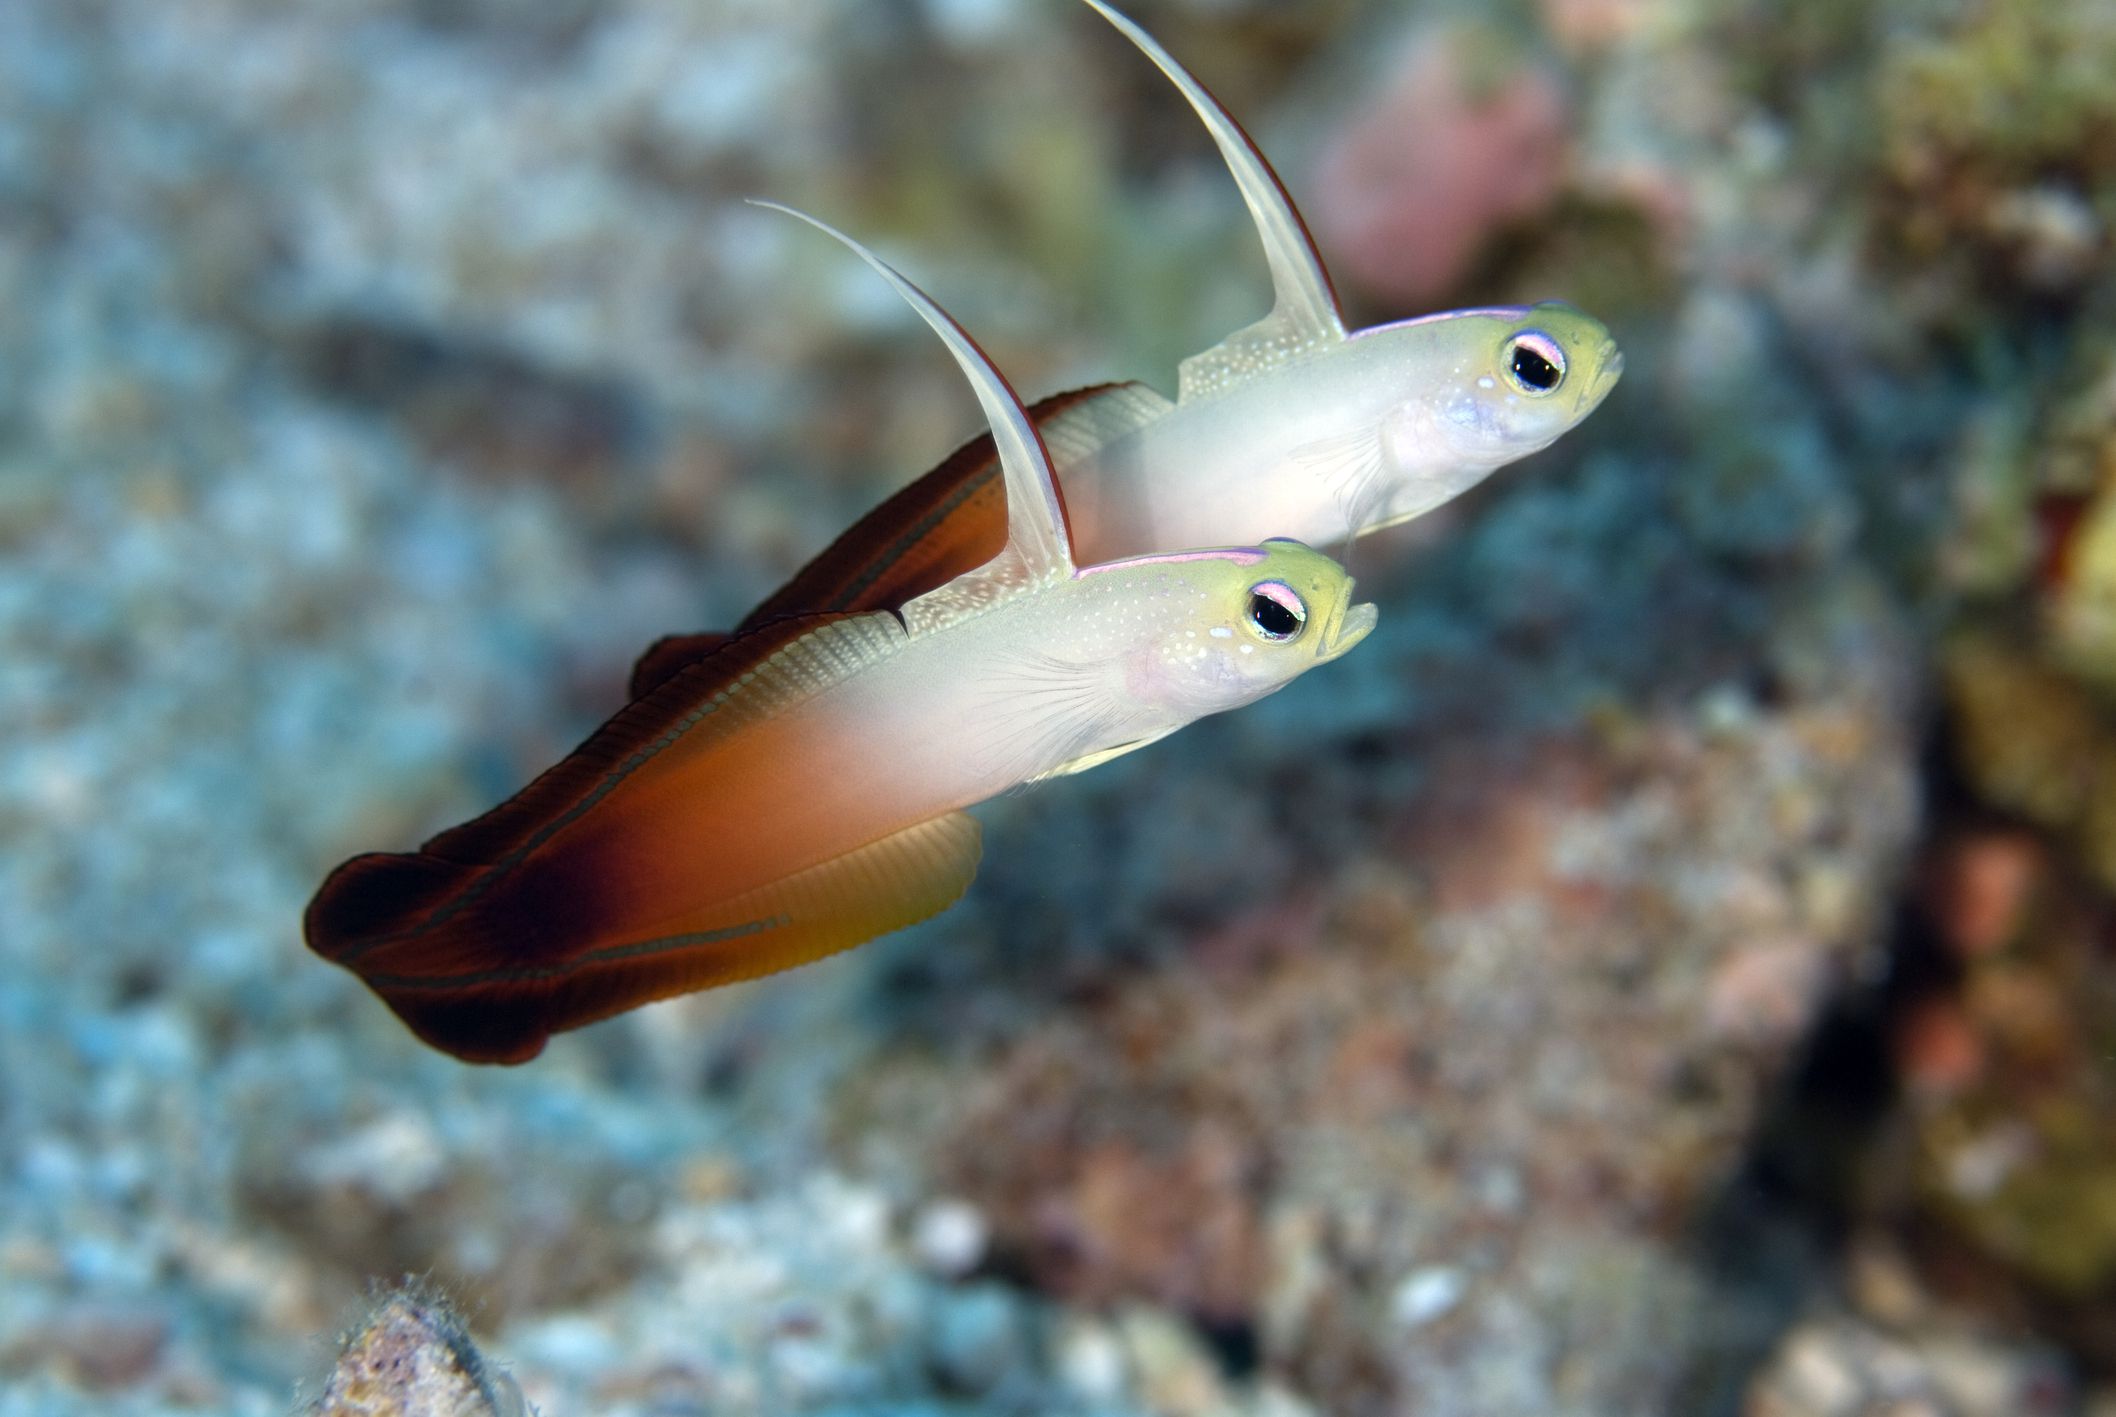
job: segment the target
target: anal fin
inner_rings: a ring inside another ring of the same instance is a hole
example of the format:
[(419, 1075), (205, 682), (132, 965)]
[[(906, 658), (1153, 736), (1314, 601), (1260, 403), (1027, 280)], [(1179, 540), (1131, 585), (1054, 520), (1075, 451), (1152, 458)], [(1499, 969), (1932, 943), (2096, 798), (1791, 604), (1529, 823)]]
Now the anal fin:
[[(962, 811), (922, 821), (847, 853), (731, 899), (708, 912), (681, 922), (682, 928), (669, 936), (618, 947), (610, 953), (613, 965), (632, 966), (632, 997), (619, 1000), (617, 1008), (773, 973), (809, 963), (938, 914), (959, 900), (974, 878), (981, 854), (981, 831), (975, 819)], [(692, 936), (728, 937), (732, 944), (708, 940), (701, 949)], [(581, 962), (592, 967), (599, 962), (592, 954)]]
[(974, 877), (981, 851), (981, 829), (967, 813), (935, 817), (769, 884), (662, 923), (646, 938), (605, 941), (559, 962), (436, 976), (360, 971), (366, 981), (425, 1041), (470, 1061), (521, 1062), (540, 1053), (550, 1034), (573, 1029), (654, 1001), (768, 975), (815, 961), (938, 914), (959, 899)]

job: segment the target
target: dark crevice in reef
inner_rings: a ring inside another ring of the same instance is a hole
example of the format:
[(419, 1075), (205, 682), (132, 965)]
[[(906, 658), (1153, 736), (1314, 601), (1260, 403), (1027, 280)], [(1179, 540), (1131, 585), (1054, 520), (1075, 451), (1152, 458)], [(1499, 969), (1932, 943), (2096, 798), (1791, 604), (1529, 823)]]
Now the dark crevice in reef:
[(1703, 1214), (1697, 1239), (1699, 1256), (1722, 1317), (1719, 1342), (1704, 1347), (1672, 1412), (1736, 1417), (1755, 1375), (1812, 1295), (1828, 1284), (1850, 1229), (1857, 1173), (1900, 1102), (1900, 1088), (1887, 1047), (1890, 1021), (1906, 1000), (1908, 982), (1923, 972), (1931, 947), (1913, 914), (1902, 908), (1892, 925), (1885, 968), (1878, 978), (1852, 986), (1824, 1010), (1775, 1096), (1768, 1102), (1745, 1155)]
[[(1931, 863), (1944, 846), (1968, 833), (2022, 830), (1977, 797), (1956, 766), (1954, 737), (1943, 718), (1928, 743), (1920, 771), (1926, 812), (1922, 839), (1911, 857), (1875, 968), (1855, 979), (1824, 1009), (1760, 1119), (1745, 1154), (1698, 1220), (1695, 1247), (1714, 1298), (1716, 1343), (1704, 1345), (1669, 1412), (1714, 1417), (1738, 1417), (1759, 1370), (1814, 1298), (1839, 1287), (1855, 1232), (1872, 1228), (1900, 1241), (1929, 1280), (1969, 1268), (1976, 1309), (2003, 1320), (2036, 1303), (1998, 1263), (1966, 1253), (1960, 1239), (1940, 1232), (1912, 1199), (1907, 1080), (1899, 1042), (1917, 1009), (1959, 999), (1968, 975), (1923, 892)], [(2044, 1313), (2032, 1325), (2065, 1341), (2063, 1316)], [(2091, 1345), (2072, 1344), (2075, 1355), (2094, 1367)]]
[[(1745, 1153), (1700, 1215), (1696, 1249), (1714, 1301), (1718, 1341), (1703, 1346), (1669, 1410), (1706, 1417), (1737, 1417), (1755, 1377), (1812, 1296), (1829, 1284), (1855, 1218), (1858, 1177), (1900, 1105), (1903, 1089), (1887, 1044), (1892, 1022), (1910, 1001), (1939, 982), (1942, 953), (1910, 896), (1907, 878), (1890, 922), (1879, 968), (1855, 980), (1823, 1009), (1773, 1097), (1767, 1101)], [(1929, 834), (1959, 793), (1936, 737), (1921, 763)]]

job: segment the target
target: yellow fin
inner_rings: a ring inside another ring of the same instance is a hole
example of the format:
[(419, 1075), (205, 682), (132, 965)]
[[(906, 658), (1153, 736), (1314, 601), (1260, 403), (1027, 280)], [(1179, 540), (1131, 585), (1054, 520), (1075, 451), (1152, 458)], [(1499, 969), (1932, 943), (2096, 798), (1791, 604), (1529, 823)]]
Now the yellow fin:
[(924, 821), (714, 907), (711, 919), (686, 919), (684, 934), (621, 948), (629, 957), (648, 958), (663, 952), (680, 959), (692, 951), (691, 938), (703, 934), (717, 941), (669, 971), (668, 995), (766, 975), (814, 961), (940, 913), (956, 902), (972, 882), (981, 856), (981, 831), (975, 819), (961, 811)]

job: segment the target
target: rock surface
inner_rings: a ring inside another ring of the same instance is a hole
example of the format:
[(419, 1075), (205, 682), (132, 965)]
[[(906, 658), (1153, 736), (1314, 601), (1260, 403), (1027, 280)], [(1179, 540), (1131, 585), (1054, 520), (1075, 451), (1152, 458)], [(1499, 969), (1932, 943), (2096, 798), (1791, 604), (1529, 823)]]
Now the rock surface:
[(519, 1388), (507, 1374), (490, 1372), (472, 1340), (443, 1300), (413, 1288), (385, 1297), (361, 1328), (349, 1337), (319, 1396), (308, 1410), (315, 1417), (521, 1417), (523, 1409)]

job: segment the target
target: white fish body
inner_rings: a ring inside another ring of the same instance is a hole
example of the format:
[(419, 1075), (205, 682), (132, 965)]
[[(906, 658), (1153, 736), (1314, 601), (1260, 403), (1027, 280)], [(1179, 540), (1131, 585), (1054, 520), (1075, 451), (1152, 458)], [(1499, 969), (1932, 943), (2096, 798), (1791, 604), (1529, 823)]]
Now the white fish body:
[[(1060, 397), (1041, 410), (1037, 428), (1062, 485), (1079, 562), (1096, 564), (1190, 547), (1255, 544), (1280, 536), (1330, 548), (1437, 507), (1512, 461), (1547, 446), (1592, 412), (1620, 376), (1622, 359), (1603, 325), (1563, 303), (1455, 311), (1348, 333), (1319, 255), (1275, 173), (1236, 123), (1149, 35), (1100, 0), (1086, 1), (1160, 66), (1205, 123), (1253, 217), (1273, 280), (1274, 306), (1263, 319), (1182, 362), (1175, 400), (1139, 383), (1111, 385)], [(895, 607), (915, 631), (946, 622), (1016, 588), (1004, 566), (977, 568), (996, 543), (990, 461), (972, 445), (876, 509), (745, 620), (745, 628), (815, 610)], [(725, 641), (712, 634), (672, 636), (651, 649), (634, 672), (639, 694)], [(1035, 491), (1007, 485), (1009, 509)]]
[(1082, 555), (1099, 561), (1181, 546), (1227, 544), (1281, 535), (1324, 546), (1418, 515), (1474, 485), (1499, 467), (1547, 446), (1591, 412), (1615, 385), (1623, 362), (1602, 324), (1563, 303), (1457, 311), (1348, 333), (1319, 254), (1275, 173), (1234, 119), (1145, 31), (1100, 0), (1085, 0), (1160, 66), (1205, 123), (1254, 217), (1273, 280), (1275, 304), (1266, 318), (1184, 362), (1174, 402), (1138, 385), (1096, 400), (1045, 426)]
[[(1094, 559), (1118, 559), (1160, 548), (1259, 540), (1273, 533), (1317, 545), (1344, 544), (1356, 535), (1408, 519), (1450, 500), (1514, 458), (1545, 445), (1564, 430), (1521, 418), (1525, 396), (1500, 386), (1498, 374), (1463, 355), (1461, 335), (1472, 318), (1490, 326), (1493, 350), (1526, 322), (1513, 312), (1449, 316), (1444, 331), (1424, 322), (1369, 331), (1276, 368), (1266, 377), (1168, 405), (1157, 417), (1133, 423), (1110, 418), (1110, 404), (1093, 403), (1060, 418), (1119, 430), (1051, 440), (1077, 543)], [(1583, 390), (1570, 404), (1597, 401), (1604, 390)], [(1539, 319), (1546, 324), (1573, 312), (1554, 310)]]
[(1350, 604), (1351, 580), (1335, 562), (1294, 542), (1164, 554), (1084, 567), (1075, 564), (1048, 457), (1025, 408), (967, 335), (915, 287), (850, 238), (813, 222), (855, 249), (896, 287), (947, 344), (989, 414), (1005, 489), (1008, 539), (998, 556), (902, 609), (781, 620), (680, 671), (624, 710), (510, 801), (406, 854), (368, 854), (341, 865), (312, 901), (304, 923), (311, 948), (356, 972), (426, 1040), (469, 1060), (522, 1062), (552, 1034), (666, 996), (793, 967), (944, 910), (969, 886), (980, 852), (978, 825), (962, 809), (1029, 780), (1088, 769), (1203, 717), (1253, 701), (1353, 647), (1375, 624), (1374, 607)]

